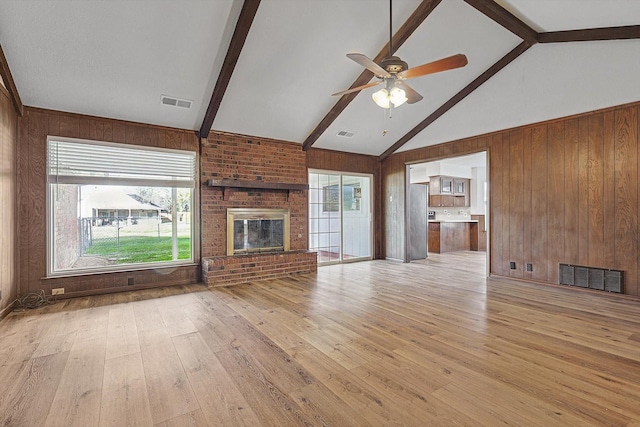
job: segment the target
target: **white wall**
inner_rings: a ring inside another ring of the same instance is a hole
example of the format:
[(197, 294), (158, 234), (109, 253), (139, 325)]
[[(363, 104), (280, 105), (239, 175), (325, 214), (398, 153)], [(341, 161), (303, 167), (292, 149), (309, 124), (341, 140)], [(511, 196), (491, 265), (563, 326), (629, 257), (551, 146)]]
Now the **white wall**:
[(475, 167), (471, 169), (472, 175), (470, 189), (471, 192), (470, 197), (471, 214), (478, 215), (485, 215), (484, 189), (484, 185), (487, 180), (486, 175), (486, 167)]

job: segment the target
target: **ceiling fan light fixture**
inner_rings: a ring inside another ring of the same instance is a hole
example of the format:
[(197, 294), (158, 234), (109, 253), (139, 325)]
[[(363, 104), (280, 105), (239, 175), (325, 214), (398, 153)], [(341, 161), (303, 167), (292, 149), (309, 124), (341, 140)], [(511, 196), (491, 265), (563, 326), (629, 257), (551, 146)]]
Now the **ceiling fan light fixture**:
[(379, 107), (387, 109), (390, 108), (390, 99), (389, 92), (384, 88), (379, 90), (372, 94), (372, 97), (374, 101)]
[(389, 99), (391, 103), (393, 103), (394, 107), (396, 108), (400, 106), (405, 103), (408, 99), (404, 90), (396, 86), (392, 88), (389, 94)]

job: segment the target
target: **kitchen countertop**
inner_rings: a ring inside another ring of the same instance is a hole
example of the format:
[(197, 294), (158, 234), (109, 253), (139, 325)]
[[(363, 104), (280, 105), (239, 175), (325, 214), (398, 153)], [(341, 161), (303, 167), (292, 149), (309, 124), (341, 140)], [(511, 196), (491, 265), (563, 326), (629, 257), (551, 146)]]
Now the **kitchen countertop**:
[(445, 223), (449, 222), (468, 223), (478, 223), (478, 220), (468, 219), (438, 219), (434, 220), (428, 220), (428, 222), (433, 223)]

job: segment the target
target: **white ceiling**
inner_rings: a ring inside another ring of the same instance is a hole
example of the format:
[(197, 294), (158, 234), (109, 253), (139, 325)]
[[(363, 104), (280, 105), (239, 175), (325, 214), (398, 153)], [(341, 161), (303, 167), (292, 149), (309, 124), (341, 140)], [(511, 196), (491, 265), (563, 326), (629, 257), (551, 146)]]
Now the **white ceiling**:
[[(0, 40), (24, 105), (195, 130), (200, 127), (243, 2), (236, 0), (83, 0), (0, 0)], [(338, 99), (329, 94), (348, 88), (363, 69), (344, 55), (356, 51), (373, 58), (388, 40), (388, 0), (262, 0), (212, 129), (302, 143)], [(532, 47), (400, 149), (407, 150), (543, 120), (639, 100), (640, 40), (540, 44)], [(370, 99), (374, 89), (363, 90), (318, 140), (313, 147), (379, 155), (505, 54), (519, 44), (521, 40), (461, 0), (444, 0), (396, 53), (412, 67), (457, 53), (466, 53), (470, 63), (464, 68), (410, 80), (410, 85), (425, 97), (421, 102), (394, 110), (391, 118)], [(640, 24), (640, 0), (501, 0), (497, 1), (538, 31), (550, 31)], [(394, 0), (393, 28), (395, 32), (419, 4), (420, 0)], [(190, 110), (160, 105), (161, 94), (194, 101)], [(339, 130), (356, 132), (349, 140), (336, 135)]]

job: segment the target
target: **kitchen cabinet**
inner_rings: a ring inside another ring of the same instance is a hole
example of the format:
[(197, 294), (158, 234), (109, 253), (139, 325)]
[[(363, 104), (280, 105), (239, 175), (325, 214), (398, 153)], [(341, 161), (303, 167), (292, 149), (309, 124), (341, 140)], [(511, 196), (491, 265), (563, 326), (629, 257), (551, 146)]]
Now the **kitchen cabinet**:
[(432, 207), (470, 207), (470, 199), (469, 192), (470, 180), (465, 178), (461, 178), (441, 176), (432, 176), (430, 179), (430, 190), (429, 205)]
[(486, 251), (487, 247), (487, 232), (485, 224), (485, 215), (471, 215), (471, 219), (477, 221), (477, 224), (471, 223), (471, 251)]
[(471, 221), (428, 221), (428, 227), (429, 231), (428, 236), (428, 251), (438, 253), (473, 250), (471, 246), (471, 230), (477, 230), (477, 221), (469, 220)]
[(454, 196), (452, 195), (432, 195), (429, 199), (429, 205), (432, 207), (453, 207), (454, 205)]

